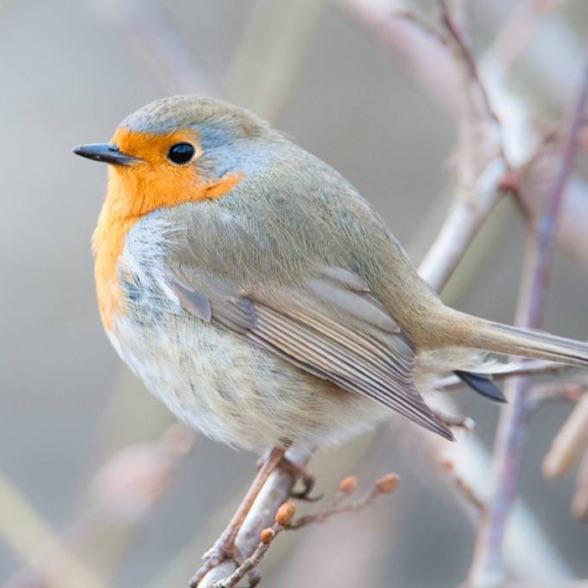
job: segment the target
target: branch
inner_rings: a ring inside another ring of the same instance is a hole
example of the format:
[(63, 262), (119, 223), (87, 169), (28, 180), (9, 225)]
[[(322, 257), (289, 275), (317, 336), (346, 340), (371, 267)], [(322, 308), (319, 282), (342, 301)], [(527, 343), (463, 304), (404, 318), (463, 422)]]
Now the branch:
[[(479, 526), (474, 559), (468, 578), (469, 586), (498, 586), (502, 584), (506, 575), (502, 552), (506, 523), (517, 494), (529, 408), (529, 382), (524, 378), (514, 380), (509, 396), (513, 399), (502, 414), (496, 439), (494, 457), (494, 492)], [(588, 66), (574, 110), (563, 155), (560, 170), (549, 198), (549, 205), (538, 224), (538, 232), (529, 231), (526, 257), (517, 313), (517, 324), (532, 328), (540, 327), (552, 260), (556, 225), (568, 181), (572, 172), (578, 148), (578, 134), (581, 128), (588, 99)]]
[[(6, 479), (0, 476), (0, 531), (7, 544), (13, 548), (32, 568), (41, 570), (39, 576), (42, 582), (41, 586), (48, 586), (49, 582), (44, 581), (47, 574), (47, 558), (51, 558), (52, 586), (57, 576), (54, 572), (58, 570), (59, 586), (65, 588), (78, 588), (82, 586), (89, 588), (108, 588), (108, 585), (81, 561), (45, 523), (24, 499), (19, 491)], [(40, 556), (43, 562), (39, 565)], [(32, 585), (29, 583), (20, 585)]]
[[(346, 15), (366, 30), (369, 35), (402, 70), (422, 87), (426, 95), (443, 110), (456, 119), (460, 119), (463, 94), (461, 69), (448, 47), (404, 17), (396, 18), (387, 5), (379, 0), (339, 0), (338, 4)], [(494, 54), (487, 54), (483, 61), (489, 66), (485, 71), (484, 82), (494, 103), (494, 110), (502, 121), (503, 142), (511, 163), (524, 164), (534, 155), (537, 141), (529, 116), (527, 105), (503, 84), (504, 68)], [(585, 229), (585, 220), (588, 216), (588, 185), (575, 175), (571, 180), (566, 199), (560, 212), (560, 230), (556, 236), (556, 240), (588, 268), (588, 233)], [(568, 69), (564, 78), (561, 64), (574, 64), (583, 50), (579, 40), (570, 45), (553, 43), (545, 44), (545, 50), (538, 48), (526, 62), (541, 79), (546, 90), (552, 93), (551, 97), (560, 101), (566, 94), (561, 88), (569, 86)], [(529, 218), (537, 218), (543, 211), (544, 201), (530, 191), (515, 196)], [(481, 3), (481, 9), (494, 12), (502, 18), (513, 3), (506, 0)], [(465, 234), (464, 243), (469, 239)], [(460, 239), (460, 231), (455, 233)]]
[(211, 96), (218, 96), (223, 93), (219, 82), (200, 64), (196, 64), (189, 47), (170, 23), (160, 5), (154, 0), (89, 0), (89, 5), (97, 16), (122, 33), (128, 41), (136, 56), (148, 69), (161, 88), (168, 92), (179, 93), (196, 93)]
[[(70, 576), (77, 586), (97, 586), (97, 579), (85, 581), (77, 559), (83, 560), (90, 550), (102, 551), (106, 541), (112, 542), (114, 534), (125, 535), (139, 524), (155, 507), (161, 498), (171, 487), (180, 464), (192, 448), (196, 437), (194, 432), (179, 424), (174, 424), (166, 430), (159, 441), (136, 444), (125, 447), (113, 454), (95, 474), (92, 483), (94, 502), (90, 510), (67, 530), (59, 541), (50, 538), (48, 530), (43, 529), (41, 521), (35, 521), (32, 511), (27, 514), (24, 504), (19, 506), (9, 494), (3, 496), (0, 505), (9, 507), (15, 522), (7, 528), (19, 529), (28, 527), (29, 545), (23, 543), (15, 544), (32, 567), (17, 572), (6, 580), (5, 588), (24, 588), (32, 586), (39, 588), (49, 588), (57, 584), (67, 586)], [(2, 513), (0, 507), (0, 528)]]
[(301, 529), (311, 524), (322, 523), (339, 514), (361, 511), (370, 505), (380, 496), (393, 493), (397, 487), (399, 479), (396, 474), (387, 474), (375, 482), (371, 490), (360, 499), (348, 500), (357, 488), (357, 479), (353, 476), (348, 476), (341, 481), (332, 507), (314, 514), (307, 515), (293, 520), (296, 510), (295, 504), (290, 501), (283, 503), (277, 511), (273, 525), (262, 530), (259, 536), (259, 543), (251, 555), (247, 558), (227, 577), (214, 583), (211, 588), (232, 588), (249, 573), (250, 587), (256, 586), (262, 578), (256, 570), (264, 558), (277, 535), (284, 531), (292, 531)]
[[(270, 476), (259, 495), (247, 517), (237, 536), (236, 545), (240, 554), (247, 560), (259, 546), (259, 540), (262, 530), (272, 526), (278, 509), (289, 499), (297, 480), (291, 471), (287, 472), (278, 467)], [(198, 584), (198, 588), (211, 588), (218, 582), (225, 579), (235, 572), (238, 566), (235, 562), (226, 560), (210, 570)], [(294, 447), (287, 452), (286, 456), (289, 461), (303, 468), (308, 462), (311, 456), (310, 452), (304, 451), (299, 448)]]
[(289, 524), (287, 528), (291, 530), (296, 530), (312, 524), (325, 522), (334, 516), (344, 513), (358, 512), (370, 505), (379, 497), (385, 494), (393, 493), (396, 489), (400, 478), (395, 474), (388, 474), (376, 481), (371, 490), (363, 497), (350, 501), (345, 499), (354, 492), (356, 485), (356, 481), (351, 477), (344, 478), (339, 485), (339, 492), (336, 496), (335, 504), (332, 507), (311, 515), (307, 515), (296, 520)]
[(528, 397), (529, 409), (529, 414), (548, 403), (555, 402), (577, 403), (582, 396), (588, 389), (588, 380), (581, 383), (574, 381), (557, 381), (537, 385), (532, 387)]
[(584, 394), (578, 403), (576, 407), (555, 438), (543, 462), (543, 472), (546, 477), (551, 478), (563, 476), (579, 459), (584, 451), (588, 451), (588, 395)]
[(575, 494), (574, 494), (572, 502), (572, 514), (578, 519), (586, 521), (588, 518), (588, 448), (584, 454), (583, 458), (581, 462), (577, 478)]

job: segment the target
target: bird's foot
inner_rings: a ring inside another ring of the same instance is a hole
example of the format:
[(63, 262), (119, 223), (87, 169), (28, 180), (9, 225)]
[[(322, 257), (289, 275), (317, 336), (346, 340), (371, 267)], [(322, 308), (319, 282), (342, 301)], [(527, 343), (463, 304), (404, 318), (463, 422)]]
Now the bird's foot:
[[(290, 475), (295, 479), (301, 481), (303, 488), (299, 491), (292, 491), (289, 495), (293, 498), (309, 502), (316, 502), (322, 499), (324, 495), (322, 494), (314, 496), (311, 495), (316, 483), (316, 479), (307, 469), (285, 456), (283, 456), (279, 462), (278, 467)], [(267, 458), (267, 454), (259, 458), (257, 464), (258, 468), (262, 467)]]
[(190, 580), (189, 584), (190, 588), (197, 588), (200, 583), (207, 574), (211, 570), (226, 560), (233, 560), (238, 567), (242, 563), (243, 559), (235, 544), (235, 534), (223, 533), (214, 544), (202, 557), (203, 563)]
[(283, 457), (279, 464), (280, 468), (289, 473), (295, 478), (301, 480), (303, 487), (301, 491), (292, 491), (290, 495), (293, 498), (310, 502), (316, 502), (322, 499), (324, 495), (320, 494), (313, 497), (312, 492), (316, 483), (316, 479), (308, 470), (285, 457)]

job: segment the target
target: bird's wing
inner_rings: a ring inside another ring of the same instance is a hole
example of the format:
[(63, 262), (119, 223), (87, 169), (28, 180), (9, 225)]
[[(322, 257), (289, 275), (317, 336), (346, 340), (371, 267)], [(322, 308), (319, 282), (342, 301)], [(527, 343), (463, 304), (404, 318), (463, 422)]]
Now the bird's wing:
[(221, 325), (243, 336), (313, 375), (330, 381), (345, 389), (375, 400), (428, 429), (450, 439), (452, 435), (424, 402), (414, 384), (415, 354), (409, 342), (397, 324), (359, 276), (345, 269), (331, 266), (322, 270), (312, 279), (296, 288), (274, 288), (272, 292), (254, 289), (242, 290), (204, 271), (194, 269), (177, 271), (169, 275), (168, 284), (184, 308), (199, 319)]

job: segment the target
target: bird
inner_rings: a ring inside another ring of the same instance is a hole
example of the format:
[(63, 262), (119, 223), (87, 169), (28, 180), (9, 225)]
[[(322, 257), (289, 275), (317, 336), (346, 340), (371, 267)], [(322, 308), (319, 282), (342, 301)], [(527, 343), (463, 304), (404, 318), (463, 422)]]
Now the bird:
[(314, 447), (335, 446), (398, 414), (447, 439), (454, 439), (450, 430), (424, 401), (421, 384), (433, 376), (454, 372), (479, 393), (498, 400), (504, 399), (487, 374), (493, 370), (495, 355), (539, 358), (587, 368), (588, 344), (538, 331), (501, 324), (455, 310), (444, 304), (419, 275), (406, 252), (371, 205), (342, 175), (251, 111), (213, 98), (185, 95), (162, 98), (125, 117), (108, 143), (84, 144), (73, 149), (77, 155), (109, 164), (107, 193), (92, 240), (98, 308), (107, 336), (124, 362), (181, 421), (230, 446), (260, 452), (271, 446), (282, 453), (292, 442)]

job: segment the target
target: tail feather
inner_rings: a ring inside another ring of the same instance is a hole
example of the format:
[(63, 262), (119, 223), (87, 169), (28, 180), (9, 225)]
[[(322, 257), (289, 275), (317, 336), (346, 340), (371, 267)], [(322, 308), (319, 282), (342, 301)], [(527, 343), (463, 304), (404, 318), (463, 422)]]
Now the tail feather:
[(470, 331), (471, 336), (467, 342), (471, 345), (492, 352), (560, 362), (569, 365), (588, 368), (588, 347), (587, 343), (549, 334), (543, 331), (523, 328), (486, 321), (482, 321)]

